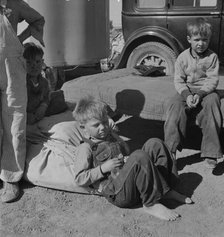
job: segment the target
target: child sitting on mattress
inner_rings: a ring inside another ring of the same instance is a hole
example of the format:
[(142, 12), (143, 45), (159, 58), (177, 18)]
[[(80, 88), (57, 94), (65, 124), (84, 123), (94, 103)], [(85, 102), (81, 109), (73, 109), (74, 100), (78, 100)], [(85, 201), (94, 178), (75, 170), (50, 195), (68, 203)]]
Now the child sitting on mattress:
[(205, 161), (206, 166), (211, 169), (214, 169), (218, 163), (218, 159), (222, 158), (223, 154), (220, 138), (222, 123), (222, 118), (220, 104), (220, 98), (216, 90), (219, 82), (219, 78), (218, 74), (219, 68), (219, 64), (218, 55), (209, 49), (209, 44), (212, 34), (212, 26), (205, 18), (197, 18), (194, 20), (187, 23), (187, 39), (190, 45), (190, 47), (181, 53), (178, 57), (175, 66), (174, 85), (176, 89), (177, 93), (170, 101), (167, 108), (167, 116), (164, 127), (165, 142), (176, 157), (176, 150), (182, 150), (184, 140), (187, 134), (187, 122), (193, 118), (198, 124), (202, 131), (201, 152), (201, 156)]
[(44, 53), (41, 47), (32, 43), (27, 43), (26, 45), (25, 43), (24, 58), (26, 59), (27, 77), (27, 93), (28, 97), (27, 108), (27, 125), (31, 125), (37, 122), (43, 118), (44, 117), (48, 107), (49, 103), (49, 93), (50, 93), (48, 81), (42, 76), (43, 57)]

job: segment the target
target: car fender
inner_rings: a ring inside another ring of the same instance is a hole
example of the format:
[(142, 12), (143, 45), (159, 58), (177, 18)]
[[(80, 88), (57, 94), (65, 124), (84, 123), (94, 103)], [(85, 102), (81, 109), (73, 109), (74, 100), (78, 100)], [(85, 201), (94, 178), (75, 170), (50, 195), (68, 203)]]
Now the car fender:
[(177, 38), (176, 38), (166, 29), (158, 27), (144, 27), (137, 30), (133, 33), (130, 36), (125, 43), (124, 47), (121, 53), (119, 62), (118, 63), (117, 68), (121, 68), (125, 67), (128, 58), (132, 51), (138, 46), (146, 42), (153, 41), (155, 41), (163, 43), (167, 45), (172, 48), (177, 55), (182, 51), (184, 50), (184, 47)]

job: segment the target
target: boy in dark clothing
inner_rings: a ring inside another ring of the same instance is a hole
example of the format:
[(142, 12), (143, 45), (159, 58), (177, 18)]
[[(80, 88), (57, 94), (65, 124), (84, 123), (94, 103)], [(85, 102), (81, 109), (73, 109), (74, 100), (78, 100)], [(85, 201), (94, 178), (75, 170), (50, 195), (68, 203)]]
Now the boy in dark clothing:
[(160, 139), (151, 139), (146, 142), (142, 150), (137, 150), (129, 155), (129, 150), (127, 145), (114, 131), (110, 129), (106, 106), (102, 103), (89, 98), (83, 98), (78, 103), (74, 112), (74, 116), (83, 131), (83, 143), (78, 146), (75, 155), (75, 164), (73, 170), (75, 174), (75, 181), (78, 186), (87, 187), (91, 186), (104, 196), (111, 203), (119, 207), (132, 207), (139, 204), (143, 204), (143, 209), (149, 214), (161, 219), (170, 220), (174, 220), (178, 218), (179, 214), (169, 209), (160, 203), (161, 199), (165, 198), (173, 199), (182, 203), (192, 204), (191, 199), (171, 189), (169, 185), (172, 185), (172, 177), (177, 178), (177, 173), (175, 169), (171, 154), (165, 144)]
[(27, 124), (31, 125), (37, 122), (43, 118), (44, 117), (49, 104), (49, 91), (50, 93), (48, 81), (42, 76), (43, 57), (44, 53), (41, 47), (32, 43), (27, 43), (26, 45), (25, 43), (24, 58), (26, 59), (27, 71), (27, 94), (28, 98), (27, 109)]
[(165, 141), (173, 154), (175, 155), (177, 149), (181, 150), (183, 140), (186, 136), (186, 125), (189, 117), (195, 116), (198, 124), (202, 130), (201, 156), (206, 160), (206, 163), (209, 168), (215, 168), (217, 164), (217, 159), (223, 156), (219, 137), (222, 124), (222, 120), (220, 106), (220, 99), (216, 91), (219, 79), (218, 77), (219, 63), (217, 55), (208, 48), (212, 32), (210, 24), (203, 18), (199, 18), (192, 22), (187, 23), (187, 39), (191, 46), (191, 47), (180, 54), (177, 59), (175, 66), (174, 84), (178, 93), (171, 100), (167, 109), (167, 117), (164, 128), (165, 136)]

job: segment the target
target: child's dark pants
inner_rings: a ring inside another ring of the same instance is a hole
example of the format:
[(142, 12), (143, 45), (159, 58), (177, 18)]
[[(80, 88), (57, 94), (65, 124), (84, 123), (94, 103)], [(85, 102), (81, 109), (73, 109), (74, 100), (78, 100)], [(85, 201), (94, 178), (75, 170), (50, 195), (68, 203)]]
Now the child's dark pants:
[(170, 190), (169, 186), (172, 178), (170, 177), (174, 176), (177, 177), (177, 173), (169, 151), (165, 144), (160, 139), (154, 138), (147, 141), (143, 147), (143, 150), (137, 150), (131, 154), (124, 166), (119, 172), (119, 175), (115, 178), (110, 177), (108, 184), (103, 191), (103, 195), (112, 203), (117, 206), (122, 207), (132, 207), (141, 204), (145, 206), (150, 206), (157, 202), (161, 199), (162, 196)]
[(206, 95), (199, 105), (194, 109), (190, 109), (187, 107), (185, 99), (181, 95), (177, 94), (172, 98), (168, 107), (167, 112), (167, 116), (164, 128), (165, 137), (165, 141), (171, 151), (171, 152), (175, 153), (177, 149), (181, 150), (183, 145), (183, 141), (186, 137), (187, 122), (190, 116), (194, 115), (197, 122), (202, 131), (201, 153), (201, 157), (219, 158), (222, 157), (222, 151), (219, 137), (221, 129), (222, 123), (222, 119), (220, 107), (220, 99), (216, 92)]

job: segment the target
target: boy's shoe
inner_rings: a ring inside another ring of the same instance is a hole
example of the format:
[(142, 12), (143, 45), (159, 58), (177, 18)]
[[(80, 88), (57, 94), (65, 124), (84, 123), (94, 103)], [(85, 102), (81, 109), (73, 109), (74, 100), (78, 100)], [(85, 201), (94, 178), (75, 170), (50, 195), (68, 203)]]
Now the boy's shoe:
[(215, 158), (207, 158), (209, 157), (205, 158), (205, 161), (206, 167), (210, 169), (214, 169), (217, 165), (217, 159)]
[(1, 197), (1, 201), (4, 203), (12, 202), (13, 201), (19, 196), (20, 192), (18, 182), (12, 183), (7, 182), (3, 182), (3, 189)]

